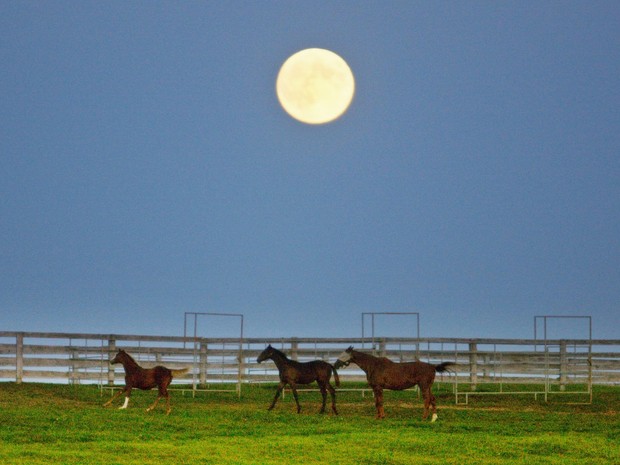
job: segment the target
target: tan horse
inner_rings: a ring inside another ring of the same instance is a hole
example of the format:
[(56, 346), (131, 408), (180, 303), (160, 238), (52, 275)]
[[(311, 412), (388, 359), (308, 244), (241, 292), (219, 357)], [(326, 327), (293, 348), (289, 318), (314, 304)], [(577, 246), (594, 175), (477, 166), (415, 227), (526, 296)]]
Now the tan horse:
[(376, 357), (369, 354), (353, 350), (352, 346), (340, 355), (334, 366), (336, 369), (354, 362), (366, 373), (368, 383), (373, 390), (378, 419), (384, 418), (385, 414), (383, 406), (383, 389), (396, 390), (405, 390), (418, 384), (424, 399), (424, 410), (423, 419), (427, 418), (431, 409), (433, 422), (437, 420), (435, 398), (431, 391), (436, 372), (447, 372), (447, 367), (456, 364), (451, 362), (445, 362), (438, 365), (434, 365), (420, 361), (397, 363), (383, 357)]

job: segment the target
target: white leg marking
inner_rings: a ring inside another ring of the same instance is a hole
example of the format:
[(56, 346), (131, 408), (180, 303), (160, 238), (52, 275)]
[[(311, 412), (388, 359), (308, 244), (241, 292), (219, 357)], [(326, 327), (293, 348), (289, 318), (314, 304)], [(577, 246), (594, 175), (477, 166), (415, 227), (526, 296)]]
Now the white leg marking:
[(123, 406), (122, 406), (118, 409), (126, 409), (128, 406), (129, 401), (129, 397), (125, 397), (125, 400)]
[(435, 422), (438, 418), (437, 414), (435, 413), (433, 413), (431, 422)]

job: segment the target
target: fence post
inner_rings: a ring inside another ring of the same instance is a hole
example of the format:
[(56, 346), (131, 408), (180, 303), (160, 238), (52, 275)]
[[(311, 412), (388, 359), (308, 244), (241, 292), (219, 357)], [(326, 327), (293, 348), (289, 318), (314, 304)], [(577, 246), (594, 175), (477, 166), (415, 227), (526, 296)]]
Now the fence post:
[(242, 342), (240, 342), (238, 356), (238, 366), (237, 387), (237, 391), (239, 398), (241, 395), (241, 384), (243, 380), (243, 374), (245, 370), (245, 358), (243, 353), (243, 349)]
[(291, 359), (297, 361), (298, 359), (298, 353), (299, 343), (296, 338), (293, 338), (291, 341)]
[(23, 380), (23, 341), (24, 337), (23, 333), (18, 333), (16, 336), (16, 383), (21, 384)]
[(470, 376), (471, 390), (476, 392), (477, 384), (477, 344), (474, 342), (470, 342), (469, 347)]
[(68, 378), (69, 384), (80, 383), (76, 372), (76, 359), (80, 357), (76, 355), (76, 351), (71, 345), (71, 338), (70, 340), (69, 357), (71, 364), (69, 368)]
[(560, 355), (559, 353), (560, 360), (560, 372), (559, 376), (560, 386), (560, 391), (565, 391), (566, 387), (568, 367), (567, 369), (567, 344), (565, 340), (560, 340)]
[(385, 339), (381, 339), (379, 342), (379, 356), (384, 357), (386, 356), (386, 343)]
[[(116, 340), (112, 337), (111, 336), (108, 340), (108, 359), (113, 355), (116, 350)], [(110, 364), (108, 362), (108, 385), (113, 386), (115, 381), (114, 367)]]
[(200, 344), (199, 367), (199, 385), (203, 386), (207, 384), (207, 344), (202, 342)]

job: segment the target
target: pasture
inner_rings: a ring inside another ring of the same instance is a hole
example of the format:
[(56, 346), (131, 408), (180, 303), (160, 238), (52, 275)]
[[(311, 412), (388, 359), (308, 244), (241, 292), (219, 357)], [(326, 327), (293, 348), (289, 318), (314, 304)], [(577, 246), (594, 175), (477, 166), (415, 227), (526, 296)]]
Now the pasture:
[(300, 392), (301, 414), (297, 414), (292, 395), (288, 391), (273, 411), (266, 411), (275, 393), (276, 384), (244, 386), (241, 398), (231, 393), (200, 393), (195, 397), (172, 390), (172, 413), (167, 417), (163, 406), (152, 412), (144, 412), (156, 396), (156, 391), (134, 391), (128, 410), (117, 410), (121, 402), (105, 409), (102, 404), (109, 399), (109, 391), (102, 396), (97, 386), (0, 383), (0, 463), (5, 465), (72, 464), (174, 465), (195, 464), (242, 465), (323, 464), (327, 465), (402, 464), (606, 464), (620, 463), (620, 388), (596, 386), (593, 405), (571, 405), (552, 401), (545, 403), (530, 396), (503, 396), (473, 398), (468, 406), (455, 405), (449, 386), (435, 385), (439, 418), (437, 422), (422, 421), (423, 403), (415, 392), (385, 392), (385, 420), (376, 420), (374, 404), (370, 393), (339, 391), (337, 399), (340, 415), (319, 414), (320, 392)]

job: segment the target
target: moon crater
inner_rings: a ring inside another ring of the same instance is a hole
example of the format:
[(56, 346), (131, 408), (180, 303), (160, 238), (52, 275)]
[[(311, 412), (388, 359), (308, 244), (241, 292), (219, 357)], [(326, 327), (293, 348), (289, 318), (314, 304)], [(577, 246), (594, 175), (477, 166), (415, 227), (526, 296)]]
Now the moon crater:
[(276, 92), (281, 105), (288, 114), (299, 121), (310, 124), (323, 124), (339, 118), (348, 108), (353, 98), (355, 91), (355, 81), (351, 70), (346, 62), (338, 55), (328, 50), (316, 48), (311, 48), (297, 52), (286, 60), (279, 71), (276, 83)]

